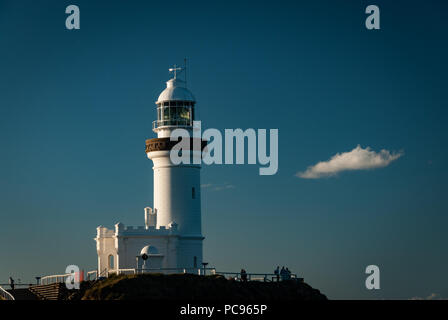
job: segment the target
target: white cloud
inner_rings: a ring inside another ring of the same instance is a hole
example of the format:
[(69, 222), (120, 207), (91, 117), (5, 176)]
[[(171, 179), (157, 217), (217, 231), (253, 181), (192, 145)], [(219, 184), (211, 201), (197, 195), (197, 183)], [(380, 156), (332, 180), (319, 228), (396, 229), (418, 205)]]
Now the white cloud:
[(320, 162), (307, 168), (304, 172), (298, 172), (295, 176), (306, 179), (315, 179), (333, 176), (342, 171), (355, 170), (363, 170), (379, 168), (388, 166), (393, 161), (404, 155), (402, 152), (391, 152), (384, 149), (377, 153), (378, 152), (373, 151), (368, 147), (364, 149), (359, 145), (350, 152), (338, 153), (329, 160)]

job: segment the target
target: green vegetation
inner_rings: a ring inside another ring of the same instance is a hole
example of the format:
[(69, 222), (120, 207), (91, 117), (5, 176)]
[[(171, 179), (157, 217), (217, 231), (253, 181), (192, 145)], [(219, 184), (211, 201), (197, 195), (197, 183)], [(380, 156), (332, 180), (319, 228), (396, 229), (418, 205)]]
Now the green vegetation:
[(142, 275), (128, 275), (112, 276), (96, 283), (91, 288), (85, 288), (78, 297), (82, 296), (82, 300), (179, 300), (177, 299), (212, 301), (230, 300), (241, 301), (272, 301), (325, 300), (325, 296), (305, 283), (300, 283), (292, 280), (279, 282), (242, 282), (226, 279), (220, 275), (202, 276), (187, 274), (175, 274), (171, 275), (155, 274), (144, 274)]

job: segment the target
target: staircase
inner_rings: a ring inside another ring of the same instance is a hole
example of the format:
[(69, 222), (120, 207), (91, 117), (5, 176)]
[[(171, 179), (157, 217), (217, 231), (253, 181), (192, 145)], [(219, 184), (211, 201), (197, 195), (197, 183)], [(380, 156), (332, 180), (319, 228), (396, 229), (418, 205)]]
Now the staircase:
[(30, 292), (36, 296), (40, 300), (63, 300), (67, 297), (68, 293), (68, 289), (66, 287), (65, 283), (52, 283), (54, 284), (43, 285), (39, 285), (31, 286), (29, 289)]

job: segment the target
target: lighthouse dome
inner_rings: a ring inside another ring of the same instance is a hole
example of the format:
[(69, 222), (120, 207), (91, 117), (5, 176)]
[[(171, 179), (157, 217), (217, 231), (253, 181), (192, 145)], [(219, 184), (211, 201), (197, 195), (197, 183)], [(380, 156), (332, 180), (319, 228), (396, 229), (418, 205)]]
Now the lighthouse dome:
[(141, 250), (140, 254), (143, 255), (143, 254), (150, 255), (159, 254), (159, 252), (156, 247), (155, 247), (151, 245), (147, 245)]
[(194, 102), (195, 100), (193, 95), (186, 87), (185, 82), (176, 78), (166, 81), (167, 87), (159, 96), (157, 100), (156, 104), (166, 101), (190, 101)]

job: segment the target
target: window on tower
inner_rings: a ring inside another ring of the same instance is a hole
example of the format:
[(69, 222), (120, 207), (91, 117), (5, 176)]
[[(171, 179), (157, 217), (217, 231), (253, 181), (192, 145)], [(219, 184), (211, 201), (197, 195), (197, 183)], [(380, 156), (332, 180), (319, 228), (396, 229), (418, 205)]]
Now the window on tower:
[(185, 107), (182, 107), (180, 111), (180, 118), (184, 120), (189, 120), (190, 118), (190, 109)]
[(171, 119), (176, 120), (178, 120), (180, 117), (180, 113), (181, 107), (174, 107), (172, 108), (171, 108), (173, 112)]
[(195, 189), (196, 188), (192, 187), (192, 199), (195, 199)]
[(114, 269), (114, 257), (113, 255), (109, 255), (108, 258), (109, 269)]
[(168, 108), (163, 108), (162, 110), (163, 116), (163, 120), (169, 120), (170, 116), (169, 110), (171, 109)]
[(157, 110), (157, 127), (164, 126), (191, 126), (194, 119), (194, 102), (190, 101), (166, 101), (159, 104)]

